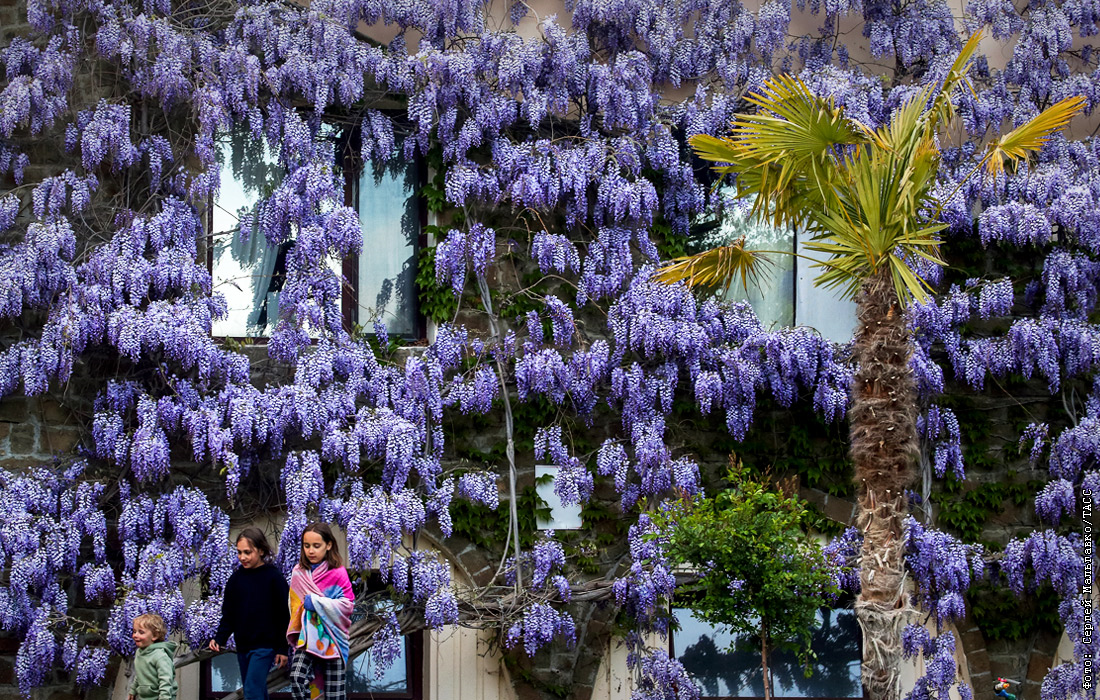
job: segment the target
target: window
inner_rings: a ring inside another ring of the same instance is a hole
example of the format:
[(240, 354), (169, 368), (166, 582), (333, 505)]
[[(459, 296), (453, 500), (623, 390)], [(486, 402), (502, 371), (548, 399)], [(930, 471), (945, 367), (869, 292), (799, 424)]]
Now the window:
[(747, 249), (776, 251), (783, 254), (767, 256), (771, 263), (766, 269), (766, 275), (757, 286), (750, 285), (747, 295), (737, 280), (729, 289), (726, 299), (748, 301), (766, 328), (801, 325), (812, 327), (829, 340), (844, 343), (851, 340), (856, 324), (854, 303), (840, 298), (838, 290), (815, 287), (813, 281), (820, 271), (812, 262), (792, 254), (808, 255), (805, 247), (807, 237), (794, 230), (777, 229), (762, 223), (750, 216), (751, 204), (735, 199), (733, 188), (726, 186), (722, 191), (724, 198), (722, 220), (713, 233), (703, 242), (705, 247), (730, 244), (745, 235)]
[[(797, 658), (789, 652), (777, 651), (768, 654), (774, 698), (813, 698), (834, 700), (864, 697), (860, 676), (861, 632), (853, 610), (841, 609), (822, 609), (818, 614), (819, 628), (814, 631), (811, 647), (817, 656), (812, 663), (813, 674), (807, 679)], [(739, 636), (696, 618), (690, 609), (674, 608), (673, 613), (679, 627), (672, 637), (672, 652), (696, 681), (704, 698), (762, 698), (764, 694), (759, 643), (755, 637)]]
[(240, 133), (219, 141), (219, 152), (221, 156), (220, 193), (211, 213), (210, 229), (212, 233), (209, 250), (214, 289), (225, 296), (228, 312), (226, 317), (214, 323), (213, 332), (214, 336), (267, 337), (278, 319), (278, 296), (285, 273), (286, 255), (293, 243), (286, 243), (278, 247), (270, 245), (261, 233), (255, 232), (243, 240), (239, 230), (240, 218), (262, 197), (278, 186), (281, 174), (275, 164), (275, 157), (263, 146)]
[(418, 336), (415, 280), (421, 225), (420, 205), (417, 195), (419, 174), (416, 162), (402, 163), (384, 168), (365, 167), (356, 180), (356, 200), (364, 243), (357, 263), (357, 296), (356, 321), (369, 329), (377, 319), (384, 322), (390, 335), (408, 337)]
[[(387, 164), (369, 164), (355, 172), (345, 167), (346, 201), (358, 211), (364, 241), (360, 255), (333, 265), (333, 271), (345, 278), (343, 306), (344, 322), (349, 328), (357, 324), (370, 333), (375, 321), (384, 321), (389, 335), (413, 338), (424, 336), (423, 324), (417, 312), (415, 278), (418, 248), (422, 245), (422, 208), (418, 197), (420, 172), (417, 163), (399, 159)], [(210, 214), (211, 239), (209, 261), (215, 289), (225, 295), (228, 309), (227, 317), (214, 323), (214, 336), (261, 338), (269, 336), (278, 320), (278, 299), (285, 277), (287, 256), (294, 244), (293, 240), (274, 247), (257, 230), (242, 238), (239, 229), (240, 219), (257, 201), (278, 186), (280, 176), (275, 158), (245, 133), (224, 137), (218, 146), (221, 156), (221, 193)], [(352, 140), (333, 130), (333, 137), (339, 144), (338, 152), (357, 152)]]
[(554, 480), (558, 471), (558, 467), (553, 465), (535, 465), (536, 489), (539, 498), (550, 507), (550, 519), (537, 518), (537, 526), (539, 530), (575, 530), (582, 528), (581, 511), (580, 503), (569, 506), (563, 505), (554, 490)]
[[(379, 679), (375, 677), (369, 653), (364, 653), (352, 659), (347, 679), (347, 695), (353, 700), (364, 700), (368, 698), (385, 698), (417, 700), (423, 697), (422, 680), (423, 657), (422, 646), (422, 635), (418, 633), (404, 637), (404, 647), (402, 655), (384, 673)], [(202, 699), (209, 700), (221, 697), (240, 688), (241, 680), (236, 655), (228, 652), (201, 663)], [(270, 694), (272, 698), (283, 699), (292, 697), (287, 687)]]

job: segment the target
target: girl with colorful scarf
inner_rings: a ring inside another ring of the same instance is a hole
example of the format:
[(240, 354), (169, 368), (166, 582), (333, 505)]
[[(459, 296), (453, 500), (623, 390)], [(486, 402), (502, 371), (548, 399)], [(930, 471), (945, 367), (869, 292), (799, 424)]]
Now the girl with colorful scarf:
[(346, 700), (346, 669), (349, 651), (349, 634), (354, 595), (349, 578), (330, 527), (324, 523), (314, 523), (306, 527), (302, 537), (302, 550), (299, 562), (292, 572), (289, 596), (290, 622), (287, 631), (287, 639), (293, 651), (289, 673), (293, 700), (309, 700), (318, 696), (322, 687), (325, 700)]

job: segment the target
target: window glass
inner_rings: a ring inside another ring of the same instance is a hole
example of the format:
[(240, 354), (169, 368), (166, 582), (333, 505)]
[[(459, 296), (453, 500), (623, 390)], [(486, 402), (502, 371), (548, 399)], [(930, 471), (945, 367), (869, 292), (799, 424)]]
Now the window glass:
[[(211, 658), (209, 662), (210, 668), (210, 693), (228, 693), (241, 689), (242, 683), (236, 653), (226, 653)], [(281, 691), (289, 691), (285, 686)]]
[[(834, 342), (845, 343), (851, 341), (856, 327), (856, 310), (854, 301), (841, 298), (841, 288), (828, 289), (814, 285), (813, 281), (822, 272), (822, 268), (815, 266), (810, 261), (800, 258), (796, 260), (798, 273), (795, 317), (797, 324), (809, 326), (815, 329), (824, 337)], [(812, 257), (819, 258), (821, 254), (806, 250), (804, 237), (798, 237), (798, 253)]]
[(750, 279), (747, 290), (738, 277), (722, 295), (729, 302), (748, 302), (764, 327), (769, 329), (794, 325), (794, 278), (795, 264), (793, 256), (781, 253), (794, 253), (794, 232), (772, 227), (751, 216), (752, 200), (738, 198), (734, 187), (726, 185), (717, 194), (722, 200), (722, 210), (712, 230), (690, 245), (690, 252), (698, 252), (724, 245), (731, 245), (744, 235), (746, 250), (780, 251), (766, 256), (766, 261), (757, 268), (760, 273), (755, 282)]
[(416, 163), (398, 160), (384, 167), (365, 167), (358, 180), (358, 208), (363, 236), (363, 245), (358, 264), (357, 322), (369, 333), (375, 321), (384, 321), (389, 335), (412, 337), (417, 335), (415, 280), (420, 226), (419, 207), (417, 198), (418, 176)]
[(822, 271), (810, 259), (793, 256), (794, 252), (817, 260), (821, 254), (806, 250), (807, 237), (789, 229), (778, 229), (763, 223), (751, 215), (753, 200), (738, 199), (732, 185), (721, 189), (722, 210), (718, 225), (693, 248), (696, 252), (720, 245), (731, 245), (744, 235), (748, 250), (777, 251), (765, 257), (771, 262), (761, 267), (762, 275), (755, 284), (751, 280), (746, 293), (739, 279), (733, 281), (724, 298), (731, 301), (747, 300), (765, 327), (770, 329), (795, 325), (811, 327), (832, 342), (845, 343), (851, 340), (856, 325), (855, 302), (841, 298), (839, 290), (815, 286), (814, 280)]
[[(294, 245), (293, 239), (274, 246), (258, 231), (240, 233), (240, 222), (257, 202), (278, 186), (280, 174), (275, 157), (247, 134), (224, 135), (219, 142), (221, 190), (212, 212), (211, 269), (215, 290), (225, 295), (228, 316), (214, 323), (213, 335), (236, 337), (269, 337), (278, 320), (279, 296), (285, 279), (287, 255)], [(355, 181), (355, 201), (364, 242), (355, 269), (355, 291), (345, 290), (356, 309), (354, 320), (370, 334), (375, 321), (382, 320), (392, 336), (416, 337), (418, 333), (415, 279), (420, 227), (417, 163), (397, 159), (383, 166), (367, 165)], [(342, 274), (341, 261), (329, 260), (334, 273)], [(335, 128), (328, 128), (325, 135), (337, 141)]]
[(242, 238), (239, 228), (241, 219), (261, 199), (277, 187), (281, 174), (274, 157), (263, 145), (245, 134), (238, 133), (221, 137), (218, 147), (221, 162), (220, 193), (212, 211), (211, 259), (214, 290), (225, 296), (228, 309), (227, 316), (213, 323), (214, 336), (257, 337), (269, 335), (278, 319), (278, 295), (285, 277), (286, 256), (293, 242), (272, 246), (258, 230)]
[(536, 490), (539, 498), (549, 506), (551, 512), (549, 520), (539, 517), (537, 521), (538, 530), (574, 530), (582, 528), (581, 509), (580, 503), (568, 506), (563, 505), (554, 488), (554, 480), (558, 471), (558, 467), (554, 465), (536, 465), (535, 469), (536, 483)]
[[(769, 654), (769, 668), (772, 678), (774, 696), (778, 698), (862, 698), (860, 674), (861, 644), (860, 630), (854, 612), (849, 609), (824, 609), (818, 613), (819, 628), (814, 631), (811, 646), (816, 656), (811, 665), (812, 675), (806, 678), (802, 666), (793, 653), (778, 651)], [(697, 683), (704, 697), (764, 697), (759, 640), (746, 635), (736, 635), (696, 618), (691, 610), (680, 608), (672, 610), (680, 628), (674, 635), (674, 653)]]
[(408, 637), (403, 639), (401, 655), (377, 678), (375, 674), (375, 668), (371, 661), (370, 653), (364, 653), (355, 658), (347, 678), (347, 692), (352, 693), (390, 693), (405, 692), (409, 690), (407, 657), (408, 651)]
[[(731, 301), (748, 301), (765, 327), (769, 329), (794, 325), (795, 258), (791, 255), (772, 254), (765, 256), (770, 263), (759, 268), (762, 272), (755, 285), (750, 279), (747, 292), (739, 278), (732, 282), (724, 297)], [(751, 216), (752, 201), (736, 199), (734, 187), (727, 186), (722, 189), (723, 210), (719, 226), (706, 240), (705, 247), (734, 244), (743, 235), (746, 240), (745, 249), (778, 251), (782, 253), (793, 253), (795, 243), (793, 231), (772, 227)]]

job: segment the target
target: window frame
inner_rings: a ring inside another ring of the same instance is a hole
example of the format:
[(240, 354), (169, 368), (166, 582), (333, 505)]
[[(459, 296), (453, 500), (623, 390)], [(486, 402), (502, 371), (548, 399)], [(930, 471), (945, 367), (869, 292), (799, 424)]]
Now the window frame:
[[(406, 641), (406, 677), (409, 681), (407, 690), (400, 692), (381, 691), (377, 692), (347, 692), (348, 700), (424, 700), (424, 632), (414, 632), (403, 636)], [(211, 657), (203, 660), (200, 665), (200, 677), (199, 694), (200, 700), (218, 700), (236, 691), (212, 691)], [(293, 696), (286, 689), (269, 693), (272, 700), (290, 700)], [(234, 655), (236, 652), (227, 652)]]
[[(862, 695), (850, 697), (820, 696), (797, 696), (772, 694), (771, 700), (871, 700), (866, 686), (861, 683)], [(677, 635), (675, 610), (679, 609), (692, 610), (688, 605), (682, 603), (678, 605), (670, 605), (669, 611), (674, 623), (668, 634), (668, 646), (669, 654), (672, 659), (678, 659), (676, 651), (675, 640)], [(765, 700), (764, 695), (705, 695), (703, 688), (696, 685), (700, 693), (699, 700)], [(852, 610), (852, 600), (843, 599), (831, 606), (822, 606), (834, 610)], [(858, 651), (862, 667), (863, 644), (862, 635), (857, 637), (859, 647)], [(769, 666), (769, 672), (773, 674), (772, 679), (772, 687), (775, 688), (774, 669)]]
[[(336, 165), (343, 176), (344, 206), (350, 207), (360, 214), (358, 209), (359, 179), (366, 165), (361, 159), (362, 121), (352, 125), (338, 125), (339, 135), (336, 140)], [(341, 260), (341, 313), (344, 330), (350, 333), (358, 322), (359, 298), (358, 280), (359, 254), (353, 254)], [(427, 230), (428, 222), (427, 203), (422, 191), (428, 182), (426, 159), (418, 151), (411, 162), (416, 170), (415, 196), (419, 230), (413, 255), (415, 265), (422, 251), (429, 246)], [(211, 202), (206, 208), (204, 217), (206, 248), (205, 254), (207, 271), (214, 275), (213, 217), (217, 202)], [(421, 310), (418, 298), (413, 298), (414, 335), (400, 337), (414, 344), (420, 344), (428, 338), (428, 321)], [(212, 334), (214, 338), (256, 345), (267, 345), (269, 335), (224, 335)], [(363, 327), (362, 332), (366, 335), (374, 336), (373, 328)]]

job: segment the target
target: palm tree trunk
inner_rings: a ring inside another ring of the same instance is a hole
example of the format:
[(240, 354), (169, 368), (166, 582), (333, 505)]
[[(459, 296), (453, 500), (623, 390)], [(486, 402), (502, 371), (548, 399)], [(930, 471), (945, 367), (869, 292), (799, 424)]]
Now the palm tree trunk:
[(909, 366), (912, 344), (888, 269), (874, 274), (866, 280), (856, 300), (859, 325), (853, 347), (859, 366), (853, 381), (850, 427), (851, 452), (859, 489), (859, 526), (864, 536), (861, 558), (861, 591), (855, 607), (863, 635), (862, 680), (871, 700), (897, 700), (900, 694), (898, 670), (902, 659), (901, 632), (912, 616), (905, 584), (903, 523), (907, 509), (905, 490), (912, 481), (918, 446), (916, 430), (916, 390)]

